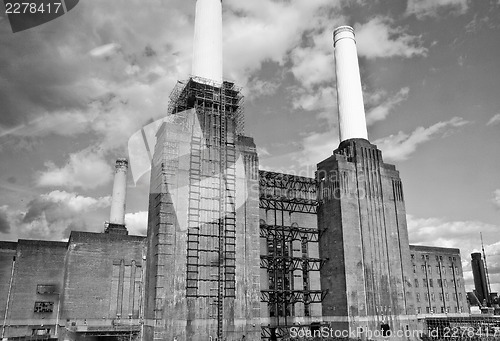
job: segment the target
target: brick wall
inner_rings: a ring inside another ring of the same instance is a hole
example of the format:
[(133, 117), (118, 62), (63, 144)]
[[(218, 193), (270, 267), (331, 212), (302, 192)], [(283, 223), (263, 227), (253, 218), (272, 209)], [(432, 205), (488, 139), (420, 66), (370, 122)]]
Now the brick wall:
[[(39, 328), (50, 328), (50, 333), (54, 336), (58, 315), (64, 268), (64, 260), (67, 248), (67, 243), (61, 242), (27, 240), (19, 240), (17, 246), (13, 280), (8, 314), (7, 325), (12, 325), (6, 329), (6, 336), (23, 336), (32, 334), (32, 329)], [(52, 289), (48, 290), (37, 290), (37, 285), (50, 285)], [(37, 301), (39, 308), (34, 308)]]
[(88, 325), (104, 319), (131, 318), (138, 318), (141, 301), (141, 286), (145, 237), (82, 232), (73, 231), (68, 242), (68, 252), (66, 258), (66, 271), (64, 281), (63, 309), (61, 315), (67, 320), (71, 321), (80, 320), (87, 320)]

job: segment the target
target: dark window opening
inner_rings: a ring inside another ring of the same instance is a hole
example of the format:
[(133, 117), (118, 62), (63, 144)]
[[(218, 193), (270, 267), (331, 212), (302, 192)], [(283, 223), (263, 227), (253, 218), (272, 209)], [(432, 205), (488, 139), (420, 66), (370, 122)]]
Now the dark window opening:
[(57, 292), (56, 285), (48, 284), (38, 284), (37, 287), (37, 293), (42, 295), (47, 294), (56, 294)]
[(386, 337), (391, 335), (390, 327), (389, 324), (385, 323), (381, 325), (382, 336)]
[(34, 311), (36, 313), (42, 313), (49, 312), (53, 312), (53, 310), (54, 302), (35, 302)]

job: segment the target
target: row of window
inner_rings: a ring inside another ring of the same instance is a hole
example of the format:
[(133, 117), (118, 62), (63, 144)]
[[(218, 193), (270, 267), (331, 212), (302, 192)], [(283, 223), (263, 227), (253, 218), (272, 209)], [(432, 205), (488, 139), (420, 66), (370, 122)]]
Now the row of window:
[[(450, 299), (450, 294), (449, 293), (445, 293), (443, 296), (443, 293), (439, 293), (438, 296), (440, 301), (443, 302), (444, 300), (449, 301)], [(434, 293), (431, 293), (430, 296), (429, 295), (429, 293), (425, 293), (425, 300), (428, 301), (429, 301), (429, 297), (431, 301), (435, 301), (436, 299), (436, 297)], [(416, 297), (417, 302), (420, 302), (421, 300), (421, 294), (417, 292)], [(459, 293), (458, 296), (459, 300), (462, 300), (462, 293)], [(451, 295), (452, 296), (454, 301), (457, 301), (457, 296), (455, 295)]]
[[(441, 306), (439, 312), (436, 308), (436, 306), (431, 307), (427, 306), (425, 311), (427, 312), (425, 313), (450, 313), (452, 308), (448, 307)], [(456, 306), (453, 309), (455, 313), (458, 313), (463, 311), (461, 307), (460, 308)], [(422, 312), (422, 307), (417, 307), (417, 314), (421, 314)]]
[[(427, 261), (431, 260), (430, 259), (430, 255), (426, 254), (422, 254), (421, 256), (422, 260)], [(442, 262), (443, 260), (443, 256), (441, 255), (436, 255), (435, 258), (436, 262)], [(454, 262), (456, 261), (456, 257), (452, 256), (450, 256), (448, 257), (450, 262)], [(415, 259), (415, 254), (411, 254), (411, 258), (413, 262)]]
[[(423, 278), (422, 281), (424, 287), (434, 287), (434, 279), (429, 279)], [(444, 287), (448, 288), (448, 280), (446, 279), (437, 279), (437, 286), (441, 288)], [(459, 288), (461, 288), (462, 284), (460, 280), (461, 279), (450, 279), (450, 286), (455, 286), (455, 285)], [(414, 279), (414, 281), (415, 287), (419, 287), (419, 279)]]
[[(443, 265), (436, 265), (436, 274), (446, 275), (447, 271), (447, 267)], [(456, 265), (453, 269), (453, 266), (448, 266), (448, 270), (450, 275), (456, 274), (457, 276), (459, 273), (459, 269)], [(421, 266), (421, 270), (424, 274), (426, 271), (426, 267), (427, 269), (428, 274), (432, 274), (432, 266), (430, 265), (425, 266), (427, 265), (422, 264)], [(416, 273), (417, 271), (417, 265), (413, 264), (413, 272)]]
[(35, 301), (34, 312), (37, 313), (51, 313), (53, 312), (54, 302), (37, 301), (36, 303)]

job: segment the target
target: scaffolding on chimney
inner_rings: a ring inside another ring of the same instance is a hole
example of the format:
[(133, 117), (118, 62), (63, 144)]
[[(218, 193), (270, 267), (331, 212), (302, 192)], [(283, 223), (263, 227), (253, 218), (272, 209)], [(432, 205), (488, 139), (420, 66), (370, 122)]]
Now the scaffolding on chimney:
[(236, 135), (244, 135), (244, 115), (243, 110), (244, 98), (241, 93), (241, 88), (236, 86), (233, 82), (224, 81), (222, 85), (213, 81), (199, 77), (192, 77), (186, 81), (178, 81), (174, 87), (169, 97), (168, 115), (170, 115), (193, 108), (195, 104), (209, 103), (217, 105), (224, 102), (224, 110), (229, 118), (234, 118), (236, 125)]
[(217, 321), (217, 338), (224, 339), (224, 300), (235, 298), (236, 282), (235, 278), (236, 268), (236, 208), (235, 204), (236, 170), (236, 143), (237, 135), (243, 134), (243, 115), (242, 108), (243, 98), (239, 89), (232, 82), (225, 82), (221, 85), (211, 81), (192, 76), (187, 82), (178, 82), (170, 96), (168, 115), (174, 115), (193, 108), (201, 130), (193, 129), (190, 149), (188, 220), (187, 243), (187, 266), (186, 297), (211, 299), (209, 316)]

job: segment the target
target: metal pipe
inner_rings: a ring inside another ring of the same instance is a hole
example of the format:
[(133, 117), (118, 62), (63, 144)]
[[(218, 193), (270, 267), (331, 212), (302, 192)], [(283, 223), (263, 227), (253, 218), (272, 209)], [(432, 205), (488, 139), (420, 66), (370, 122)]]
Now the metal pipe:
[(8, 295), (7, 298), (5, 311), (3, 324), (2, 327), (2, 331), (1, 338), (3, 339), (5, 334), (5, 330), (8, 313), (9, 306), (12, 287), (13, 278), (15, 265), (16, 260), (16, 256), (13, 256), (12, 267), (11, 271), (11, 275), (9, 283)]

